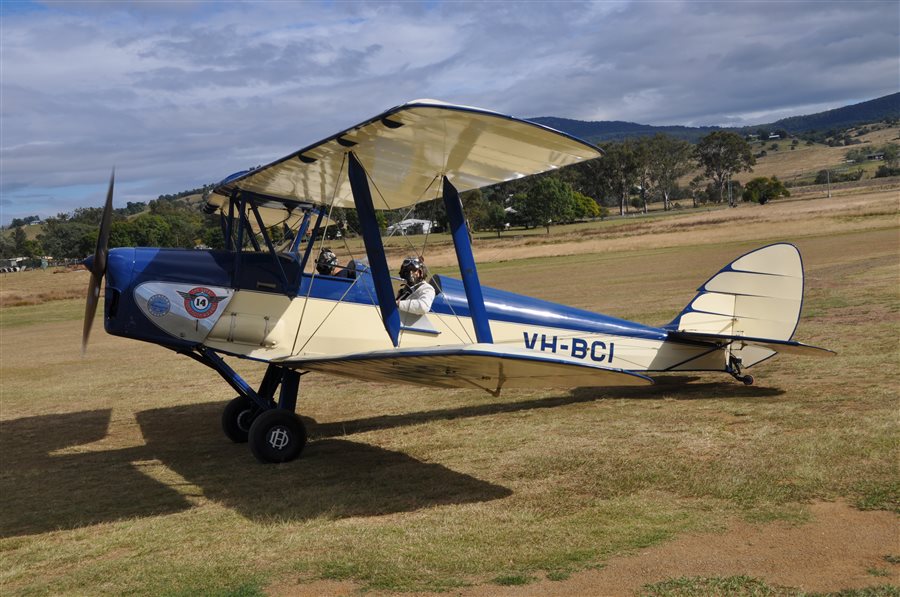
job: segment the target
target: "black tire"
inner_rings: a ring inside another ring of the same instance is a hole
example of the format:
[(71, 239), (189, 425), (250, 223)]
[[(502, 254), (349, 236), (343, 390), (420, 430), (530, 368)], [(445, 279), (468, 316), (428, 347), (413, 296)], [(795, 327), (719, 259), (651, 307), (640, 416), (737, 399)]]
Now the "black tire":
[(230, 401), (224, 408), (222, 416), (222, 428), (226, 436), (232, 441), (236, 443), (246, 443), (248, 440), (249, 431), (253, 422), (260, 412), (258, 405), (250, 399), (243, 396), (238, 396)]
[(744, 384), (745, 385), (749, 386), (753, 384), (754, 382), (754, 378), (750, 375), (744, 375), (741, 380)]
[(287, 410), (273, 409), (261, 413), (252, 423), (249, 433), (249, 443), (252, 454), (262, 463), (280, 463), (292, 461), (299, 456), (307, 441), (307, 431), (299, 416)]

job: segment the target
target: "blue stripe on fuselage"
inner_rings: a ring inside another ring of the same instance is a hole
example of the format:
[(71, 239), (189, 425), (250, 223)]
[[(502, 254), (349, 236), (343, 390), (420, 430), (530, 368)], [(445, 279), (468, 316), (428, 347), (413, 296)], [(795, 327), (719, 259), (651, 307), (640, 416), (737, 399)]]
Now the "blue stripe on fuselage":
[[(518, 323), (534, 326), (550, 327), (601, 334), (611, 334), (658, 340), (664, 340), (667, 334), (665, 330), (637, 323), (530, 297), (488, 287), (482, 287), (486, 310), (491, 320)], [(442, 276), (435, 276), (442, 290), (433, 304), (432, 312), (468, 316), (468, 307), (462, 282)]]

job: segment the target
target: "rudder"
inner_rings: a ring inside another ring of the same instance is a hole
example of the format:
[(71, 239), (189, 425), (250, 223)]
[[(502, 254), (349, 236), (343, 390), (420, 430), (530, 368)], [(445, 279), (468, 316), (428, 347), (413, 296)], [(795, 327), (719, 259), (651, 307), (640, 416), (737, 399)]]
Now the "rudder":
[(666, 328), (689, 333), (729, 336), (741, 336), (785, 341), (791, 339), (797, 326), (803, 299), (804, 275), (802, 261), (798, 249), (790, 243), (778, 243), (749, 252), (727, 265), (698, 289), (698, 294)]

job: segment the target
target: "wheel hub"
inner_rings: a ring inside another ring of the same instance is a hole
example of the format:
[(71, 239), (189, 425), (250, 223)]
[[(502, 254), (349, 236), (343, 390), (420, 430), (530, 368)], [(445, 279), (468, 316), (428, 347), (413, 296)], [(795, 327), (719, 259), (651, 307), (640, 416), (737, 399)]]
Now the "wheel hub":
[(248, 432), (253, 420), (252, 411), (248, 409), (243, 411), (239, 413), (236, 419), (237, 425), (242, 431)]
[(283, 427), (274, 427), (269, 433), (267, 440), (270, 446), (277, 450), (283, 450), (290, 442), (290, 437), (288, 431)]

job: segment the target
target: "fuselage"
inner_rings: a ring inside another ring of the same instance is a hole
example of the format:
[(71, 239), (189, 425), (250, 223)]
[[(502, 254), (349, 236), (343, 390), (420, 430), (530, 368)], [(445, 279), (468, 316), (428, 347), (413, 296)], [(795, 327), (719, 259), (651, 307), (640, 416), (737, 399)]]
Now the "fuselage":
[[(221, 353), (268, 362), (290, 359), (302, 370), (302, 359), (384, 350), (394, 347), (383, 325), (370, 272), (360, 266), (354, 278), (302, 274), (298, 257), (293, 254), (145, 248), (122, 248), (109, 251), (104, 326), (112, 334), (155, 343), (177, 350), (189, 350), (201, 344)], [(482, 286), (493, 342), (576, 362), (633, 371), (724, 370), (727, 357), (724, 351), (707, 345), (674, 341), (667, 330)], [(430, 313), (420, 317), (402, 313), (398, 349), (475, 343), (476, 336), (462, 281), (435, 275), (433, 282), (438, 291)]]

